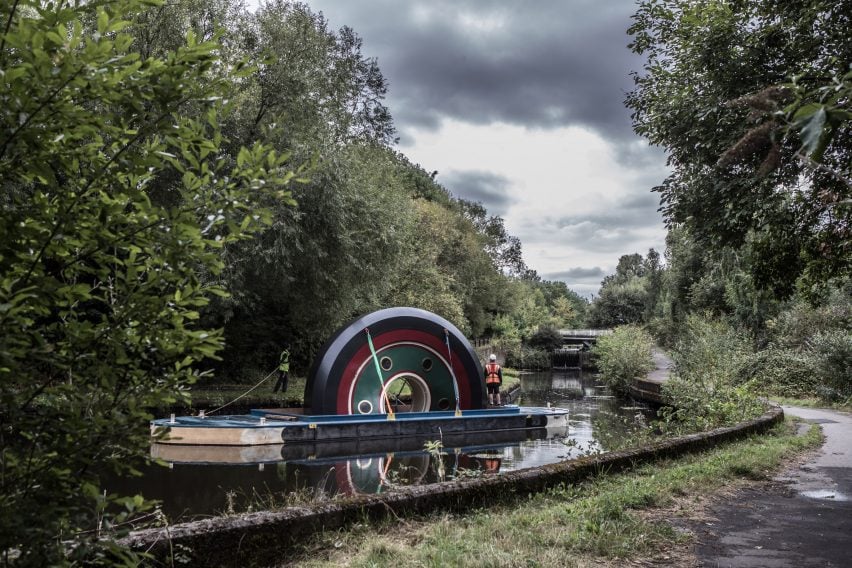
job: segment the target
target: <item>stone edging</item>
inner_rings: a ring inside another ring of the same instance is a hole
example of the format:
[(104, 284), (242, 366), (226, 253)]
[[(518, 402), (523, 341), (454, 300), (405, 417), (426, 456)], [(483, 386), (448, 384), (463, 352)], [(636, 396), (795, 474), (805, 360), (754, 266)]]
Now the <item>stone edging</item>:
[(660, 382), (641, 379), (636, 379), (629, 389), (629, 395), (635, 399), (657, 405), (664, 405), (664, 400)]
[(503, 404), (510, 404), (514, 400), (516, 395), (520, 392), (521, 388), (521, 384), (519, 383), (511, 388), (500, 392)]
[(783, 410), (775, 404), (761, 417), (732, 426), (701, 433), (682, 436), (637, 448), (582, 458), (498, 475), (432, 485), (403, 487), (396, 491), (379, 495), (366, 495), (304, 507), (291, 507), (280, 511), (248, 513), (230, 517), (219, 517), (161, 528), (136, 531), (121, 542), (138, 550), (145, 550), (168, 563), (173, 552), (189, 559), (190, 564), (202, 566), (247, 565), (281, 562), (292, 544), (318, 532), (339, 529), (355, 522), (444, 510), (459, 511), (486, 506), (509, 495), (524, 495), (567, 483), (577, 483), (597, 474), (623, 471), (640, 464), (704, 449), (717, 443), (736, 439), (766, 430), (783, 419)]

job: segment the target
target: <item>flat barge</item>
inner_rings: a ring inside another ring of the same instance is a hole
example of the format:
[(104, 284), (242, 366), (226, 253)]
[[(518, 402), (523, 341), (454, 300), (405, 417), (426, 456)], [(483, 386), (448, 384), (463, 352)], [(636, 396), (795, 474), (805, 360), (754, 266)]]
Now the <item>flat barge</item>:
[(167, 436), (157, 439), (159, 444), (243, 446), (412, 437), (438, 437), (451, 434), (469, 434), (495, 431), (566, 427), (569, 413), (566, 409), (509, 406), (500, 408), (461, 411), (458, 415), (453, 411), (411, 412), (396, 413), (391, 420), (387, 414), (349, 415), (306, 415), (296, 411), (255, 409), (249, 415), (201, 416), (185, 416), (151, 421), (153, 436), (168, 428)]

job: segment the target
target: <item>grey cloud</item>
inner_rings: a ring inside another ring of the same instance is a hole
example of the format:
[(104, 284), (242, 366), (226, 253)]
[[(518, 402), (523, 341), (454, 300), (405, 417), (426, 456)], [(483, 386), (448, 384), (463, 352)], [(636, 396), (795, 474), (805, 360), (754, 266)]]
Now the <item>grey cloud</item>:
[(561, 243), (592, 252), (606, 254), (610, 256), (623, 254), (627, 252), (644, 252), (638, 250), (634, 251), (637, 241), (644, 241), (647, 230), (661, 226), (661, 215), (656, 210), (658, 206), (658, 195), (648, 192), (642, 192), (617, 203), (612, 204), (605, 211), (582, 215), (522, 220), (516, 231), (517, 235), (526, 246), (536, 243), (552, 244)]
[(516, 201), (510, 193), (510, 183), (507, 177), (484, 171), (452, 171), (447, 174), (440, 176), (442, 184), (446, 187), (456, 196), (468, 200), (482, 203), (491, 214), (504, 215), (509, 206)]
[[(322, 10), (334, 28), (350, 24), (365, 40), (364, 53), (378, 58), (379, 65), (391, 84), (388, 102), (405, 139), (405, 128), (413, 126), (435, 128), (445, 116), (480, 124), (500, 121), (535, 128), (547, 128), (578, 124), (595, 130), (614, 142), (634, 140), (628, 111), (623, 106), (624, 93), (633, 87), (628, 71), (640, 67), (641, 60), (626, 48), (629, 39), (625, 32), (636, 5), (630, 0), (599, 2), (595, 0), (504, 2), (485, 2), (477, 0), (436, 0), (420, 3), (379, 0), (352, 2), (348, 0), (310, 0), (314, 9)], [(479, 23), (496, 22), (492, 29), (477, 31), (463, 25), (466, 19)]]
[(606, 274), (602, 268), (598, 267), (592, 267), (588, 268), (582, 267), (576, 267), (566, 270), (544, 274), (544, 277), (549, 280), (560, 280), (568, 282), (584, 281), (589, 282), (599, 282)]
[(606, 228), (607, 231), (621, 231), (652, 226), (659, 226), (661, 217), (657, 210), (659, 206), (659, 195), (649, 192), (644, 192), (630, 197), (621, 203), (615, 204), (604, 212), (586, 215), (570, 216), (550, 220), (550, 224), (559, 230), (587, 232), (591, 230)]

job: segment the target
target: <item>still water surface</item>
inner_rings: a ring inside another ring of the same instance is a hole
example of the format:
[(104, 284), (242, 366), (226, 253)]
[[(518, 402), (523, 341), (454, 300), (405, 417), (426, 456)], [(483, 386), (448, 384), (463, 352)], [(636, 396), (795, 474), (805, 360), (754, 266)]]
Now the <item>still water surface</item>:
[(340, 494), (378, 493), (391, 490), (396, 486), (481, 475), (488, 475), (557, 462), (593, 451), (604, 451), (626, 435), (634, 421), (640, 422), (642, 410), (614, 398), (591, 374), (578, 371), (556, 371), (523, 375), (522, 394), (517, 403), (526, 406), (555, 406), (569, 409), (569, 427), (552, 430), (542, 429), (517, 433), (478, 434), (474, 437), (444, 439), (441, 450), (426, 451), (423, 440), (395, 440), (389, 447), (365, 446), (350, 442), (337, 448), (302, 449), (294, 447), (221, 448), (221, 453), (193, 453), (193, 449), (159, 445), (151, 452), (169, 463), (169, 467), (151, 465), (140, 478), (107, 482), (108, 489), (126, 494), (141, 492), (146, 498), (161, 500), (164, 513), (174, 522), (224, 513), (254, 510), (331, 497)]

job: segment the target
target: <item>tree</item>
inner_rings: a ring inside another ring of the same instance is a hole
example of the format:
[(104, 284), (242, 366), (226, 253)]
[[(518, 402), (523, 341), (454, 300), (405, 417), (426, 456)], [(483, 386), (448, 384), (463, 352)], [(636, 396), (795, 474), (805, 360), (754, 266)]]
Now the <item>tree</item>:
[(239, 113), (232, 126), (240, 133), (231, 137), (241, 141), (262, 138), (278, 147), (291, 148), (297, 152), (324, 152), (352, 141), (391, 142), (395, 131), (390, 113), (382, 102), (388, 87), (375, 59), (365, 58), (361, 52), (362, 41), (351, 28), (343, 27), (336, 33), (328, 29), (328, 24), (322, 14), (312, 12), (307, 5), (283, 0), (273, 0), (263, 4), (254, 15), (248, 15), (239, 30), (230, 33), (250, 60), (260, 62), (259, 71), (241, 86)]
[(852, 143), (849, 97), (852, 39), (849, 34), (852, 3), (845, 1), (786, 2), (779, 0), (700, 0), (647, 0), (640, 3), (631, 30), (634, 51), (647, 57), (643, 73), (635, 75), (636, 88), (627, 97), (637, 132), (668, 151), (672, 174), (659, 186), (665, 219), (670, 227), (685, 227), (704, 250), (749, 246), (753, 260), (747, 268), (757, 287), (771, 290), (780, 298), (792, 295), (798, 279), (804, 291), (820, 289), (832, 280), (850, 277), (852, 246), (850, 166)]
[(638, 253), (620, 256), (615, 274), (608, 275), (602, 280), (600, 294), (593, 302), (588, 317), (588, 324), (594, 327), (613, 327), (621, 325), (642, 323), (646, 322), (655, 309), (653, 295), (658, 293), (659, 279), (660, 275), (659, 256), (654, 249), (650, 249), (646, 260)]
[[(238, 72), (221, 66), (213, 43), (198, 43), (192, 34), (172, 52), (144, 59), (130, 49), (133, 38), (121, 30), (129, 24), (121, 16), (140, 12), (151, 3), (126, 0), (109, 3), (44, 3), (24, 0), (8, 6), (0, 48), (2, 96), (0, 152), (0, 176), (6, 190), (0, 209), (0, 545), (3, 561), (27, 565), (135, 561), (129, 553), (98, 539), (96, 529), (107, 529), (146, 505), (142, 499), (103, 494), (99, 487), (99, 473), (130, 474), (147, 457), (149, 414), (143, 409), (187, 399), (187, 386), (205, 374), (197, 364), (221, 348), (221, 332), (198, 325), (199, 312), (212, 294), (225, 293), (210, 282), (222, 269), (221, 246), (249, 235), (270, 221), (268, 203), (290, 200), (284, 184), (295, 174), (284, 169), (284, 158), (260, 144), (227, 156), (217, 124), (228, 85), (212, 76)], [(154, 179), (170, 179), (177, 198), (169, 205), (153, 202), (148, 193)], [(182, 115), (185, 106), (202, 111), (200, 120)]]

